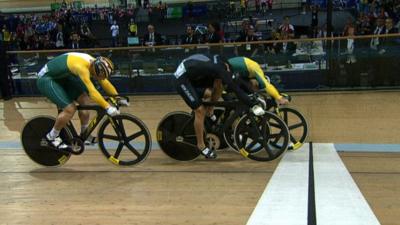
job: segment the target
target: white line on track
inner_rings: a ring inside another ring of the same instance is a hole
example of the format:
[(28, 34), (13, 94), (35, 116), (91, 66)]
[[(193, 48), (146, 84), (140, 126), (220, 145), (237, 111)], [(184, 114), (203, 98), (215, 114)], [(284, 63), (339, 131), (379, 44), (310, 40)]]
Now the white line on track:
[[(322, 225), (376, 225), (380, 224), (337, 153), (333, 144), (314, 144), (314, 183), (317, 224)], [(288, 152), (284, 155), (257, 204), (246, 225), (303, 225), (308, 224), (307, 218), (308, 202), (308, 189), (309, 145), (305, 144), (301, 149), (293, 152)]]

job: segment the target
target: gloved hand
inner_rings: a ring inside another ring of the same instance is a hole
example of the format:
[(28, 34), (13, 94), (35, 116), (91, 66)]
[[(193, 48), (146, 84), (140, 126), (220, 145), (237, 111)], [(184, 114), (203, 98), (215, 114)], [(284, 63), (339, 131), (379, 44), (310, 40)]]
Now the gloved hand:
[(265, 114), (265, 110), (260, 106), (258, 105), (254, 105), (251, 109), (252, 113), (257, 116), (260, 116)]
[(128, 99), (120, 98), (122, 99), (118, 99), (118, 104), (122, 106), (129, 106), (130, 105), (128, 101), (126, 100)]
[(118, 109), (115, 107), (111, 106), (107, 108), (106, 111), (108, 115), (113, 116), (119, 115), (120, 113)]

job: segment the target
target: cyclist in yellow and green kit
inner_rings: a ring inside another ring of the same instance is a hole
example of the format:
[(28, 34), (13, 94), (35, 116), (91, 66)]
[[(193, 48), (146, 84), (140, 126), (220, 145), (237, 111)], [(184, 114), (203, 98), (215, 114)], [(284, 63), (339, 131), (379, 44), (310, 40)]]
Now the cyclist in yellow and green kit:
[(266, 77), (262, 69), (258, 63), (246, 57), (236, 57), (228, 59), (228, 63), (230, 67), (231, 72), (239, 77), (239, 79), (243, 80), (248, 83), (252, 87), (252, 91), (256, 91), (260, 89), (265, 89), (266, 93), (270, 95), (274, 99), (276, 100), (279, 105), (284, 105), (288, 103), (288, 100), (280, 94), (278, 90), (271, 84), (268, 77)]
[[(61, 130), (72, 118), (77, 109), (75, 103), (76, 102), (81, 105), (85, 105), (89, 104), (91, 99), (105, 109), (108, 115), (112, 116), (120, 114), (118, 109), (107, 102), (95, 87), (90, 78), (98, 81), (101, 86), (108, 95), (118, 95), (118, 92), (108, 79), (114, 70), (114, 66), (111, 60), (105, 57), (99, 57), (95, 58), (88, 54), (74, 52), (70, 52), (58, 56), (49, 61), (40, 71), (38, 74), (37, 86), (40, 92), (54, 103), (62, 110), (58, 115), (54, 126), (44, 138), (45, 138), (50, 145), (58, 149), (67, 149), (68, 147), (59, 136)], [(79, 110), (79, 116), (81, 123), (81, 133), (88, 127), (89, 119), (89, 112), (84, 110)], [(121, 99), (119, 103), (122, 105), (128, 105), (127, 100)], [(95, 142), (95, 138), (91, 137), (84, 143)]]

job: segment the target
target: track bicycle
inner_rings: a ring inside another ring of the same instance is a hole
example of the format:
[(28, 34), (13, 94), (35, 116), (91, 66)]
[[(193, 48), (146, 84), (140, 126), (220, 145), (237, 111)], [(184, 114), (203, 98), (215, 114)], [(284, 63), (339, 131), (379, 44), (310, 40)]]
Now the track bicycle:
[[(127, 113), (122, 113), (114, 117), (109, 116), (103, 108), (98, 105), (78, 105), (77, 110), (89, 110), (96, 111), (97, 115), (91, 120), (88, 127), (83, 133), (79, 135), (71, 121), (61, 130), (60, 135), (64, 143), (69, 146), (66, 150), (62, 150), (49, 146), (45, 136), (54, 125), (56, 118), (49, 116), (38, 116), (31, 119), (24, 125), (21, 134), (21, 141), (25, 152), (31, 160), (43, 166), (52, 167), (61, 166), (67, 162), (71, 155), (81, 155), (85, 149), (84, 141), (87, 139), (97, 126), (99, 126), (97, 138), (98, 138), (98, 146), (105, 157), (114, 164), (120, 166), (129, 166), (137, 164), (145, 160), (151, 150), (151, 138), (149, 130), (143, 122), (137, 117)], [(106, 97), (107, 101), (118, 108), (120, 107), (116, 98), (124, 98), (129, 101), (128, 97), (116, 96), (111, 97)]]
[[(268, 111), (262, 116), (256, 116), (249, 111), (249, 107), (245, 105), (238, 100), (234, 99), (229, 101), (203, 102), (203, 106), (211, 106), (217, 108), (223, 108), (227, 112), (231, 112), (224, 121), (216, 121), (219, 130), (222, 134), (227, 143), (232, 142), (238, 147), (240, 153), (247, 158), (258, 161), (269, 161), (277, 158), (285, 152), (289, 143), (289, 132), (285, 123), (276, 115)], [(157, 140), (160, 147), (165, 154), (174, 159), (181, 161), (188, 161), (196, 159), (200, 154), (196, 144), (196, 136), (194, 130), (194, 113), (191, 114), (186, 112), (177, 111), (167, 114), (160, 122), (157, 129)], [(205, 123), (205, 132), (206, 142), (208, 146), (216, 144), (209, 140), (208, 132), (213, 132), (211, 122), (208, 118)], [(256, 146), (259, 151), (252, 151)], [(226, 138), (233, 137), (233, 140)], [(238, 124), (233, 126), (234, 122)]]

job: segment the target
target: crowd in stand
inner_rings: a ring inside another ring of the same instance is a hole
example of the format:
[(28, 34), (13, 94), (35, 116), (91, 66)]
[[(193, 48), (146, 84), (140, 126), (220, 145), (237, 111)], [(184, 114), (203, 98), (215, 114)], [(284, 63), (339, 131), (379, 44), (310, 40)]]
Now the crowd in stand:
[(16, 14), (3, 17), (0, 21), (2, 28), (0, 35), (0, 40), (4, 42), (9, 49), (30, 50), (64, 48), (80, 48), (95, 47), (98, 43), (96, 36), (91, 30), (91, 23), (96, 20), (108, 21), (111, 25), (115, 22), (124, 21), (134, 17), (135, 13), (135, 8), (119, 9), (121, 8), (90, 8), (76, 9), (72, 7), (64, 6), (63, 3), (63, 8), (59, 10), (49, 13)]
[[(133, 7), (121, 8), (92, 8), (74, 9), (63, 2), (61, 9), (51, 13), (10, 15), (3, 20), (0, 38), (10, 50), (26, 50), (66, 48), (76, 49), (100, 46), (99, 41), (95, 34), (91, 29), (94, 20), (106, 21), (109, 25), (109, 37), (112, 41), (110, 47), (121, 46), (120, 27), (121, 23), (127, 26), (129, 36), (141, 36), (142, 45), (181, 44), (213, 43), (237, 41), (244, 42), (262, 40), (268, 40), (291, 39), (295, 38), (295, 27), (290, 22), (289, 17), (284, 17), (279, 25), (269, 21), (262, 25), (268, 33), (267, 38), (260, 33), (260, 26), (252, 16), (242, 21), (242, 28), (237, 35), (225, 34), (220, 22), (210, 22), (207, 27), (197, 26), (186, 26), (186, 33), (174, 42), (170, 42), (163, 36), (155, 31), (155, 25), (148, 25), (146, 34), (138, 34), (138, 27), (135, 18), (138, 9)], [(400, 13), (400, 0), (358, 0), (356, 20), (350, 17), (342, 33), (344, 36), (373, 34), (398, 33)], [(319, 24), (318, 17), (319, 7), (310, 5), (311, 19), (309, 37), (326, 37), (326, 26)], [(157, 14), (161, 22), (165, 21), (168, 5), (160, 1), (155, 5), (151, 5), (149, 0), (144, 0), (142, 7), (148, 10), (148, 14)], [(254, 0), (255, 10), (255, 17), (272, 8), (272, 0)], [(240, 0), (240, 6), (243, 14), (247, 14), (249, 0)], [(287, 46), (278, 47), (269, 45), (270, 50), (275, 52), (285, 50)]]

